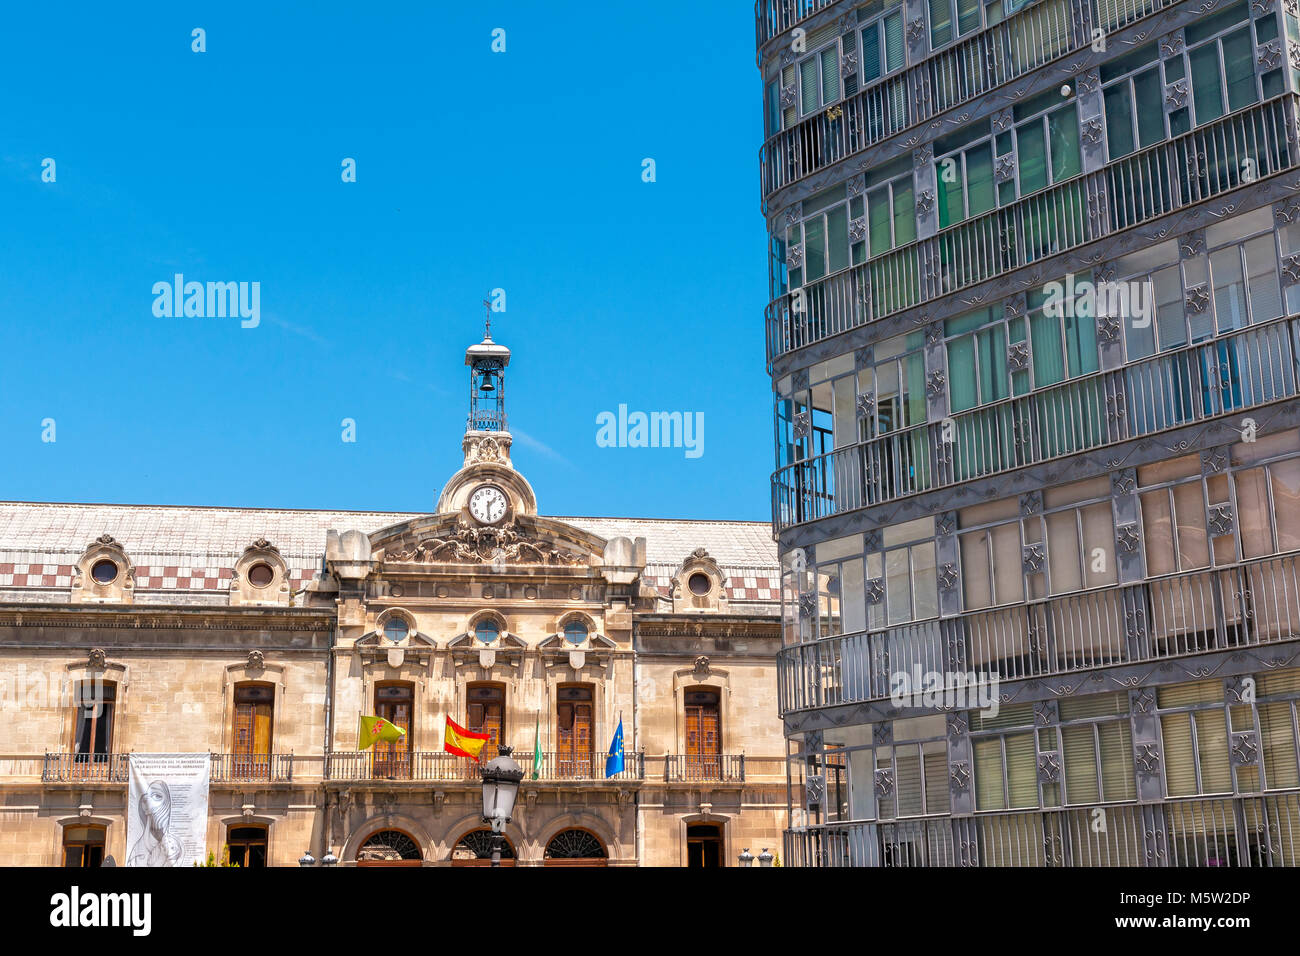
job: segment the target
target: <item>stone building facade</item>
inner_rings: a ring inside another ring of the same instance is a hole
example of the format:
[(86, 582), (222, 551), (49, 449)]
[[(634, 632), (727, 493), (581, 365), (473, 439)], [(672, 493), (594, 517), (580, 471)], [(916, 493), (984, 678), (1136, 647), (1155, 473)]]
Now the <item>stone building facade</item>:
[[(350, 865), (474, 865), (488, 854), (476, 763), (442, 752), (443, 719), (492, 734), (485, 756), (506, 742), (526, 771), (505, 855), (517, 865), (734, 865), (743, 850), (777, 849), (786, 818), (783, 744), (775, 709), (779, 582), (769, 527), (758, 523), (544, 517), (528, 480), (514, 468), (503, 400), (509, 350), (488, 338), (467, 350), (471, 398), (461, 466), (444, 487), (434, 515), (0, 502), (0, 844), (0, 862), (20, 866), (124, 860), (127, 753), (212, 753), (208, 847), (246, 865), (295, 865), (304, 853)], [(383, 715), (408, 731), (403, 742), (357, 751), (358, 718)], [(604, 760), (619, 721), (624, 725), (625, 769), (607, 779)]]

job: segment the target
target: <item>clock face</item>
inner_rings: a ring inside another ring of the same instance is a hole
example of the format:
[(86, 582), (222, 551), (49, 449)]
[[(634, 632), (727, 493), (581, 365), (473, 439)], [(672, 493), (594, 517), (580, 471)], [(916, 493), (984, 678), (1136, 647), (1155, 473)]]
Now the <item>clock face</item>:
[(507, 506), (507, 500), (505, 496), (498, 488), (485, 485), (475, 490), (471, 495), (469, 501), (469, 509), (471, 514), (475, 519), (484, 524), (494, 524), (504, 517)]

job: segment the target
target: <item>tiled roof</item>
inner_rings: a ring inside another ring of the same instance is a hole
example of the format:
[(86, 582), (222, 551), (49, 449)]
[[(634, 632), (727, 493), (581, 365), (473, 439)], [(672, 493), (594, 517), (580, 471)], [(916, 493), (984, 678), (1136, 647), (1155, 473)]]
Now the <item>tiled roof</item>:
[[(261, 536), (273, 543), (287, 562), (295, 588), (304, 585), (321, 566), (327, 529), (373, 531), (422, 516), (418, 513), (289, 510), (204, 507), (15, 502), (0, 502), (0, 587), (69, 587), (75, 561), (94, 539), (108, 533), (120, 543), (136, 568), (136, 589), (224, 590), (229, 587), (230, 570), (248, 545)], [(776, 550), (768, 523), (620, 518), (554, 517), (558, 520), (607, 539), (618, 536), (647, 538), (646, 581), (666, 596), (670, 577), (693, 550), (704, 547), (728, 576), (732, 602), (764, 603), (778, 599)]]

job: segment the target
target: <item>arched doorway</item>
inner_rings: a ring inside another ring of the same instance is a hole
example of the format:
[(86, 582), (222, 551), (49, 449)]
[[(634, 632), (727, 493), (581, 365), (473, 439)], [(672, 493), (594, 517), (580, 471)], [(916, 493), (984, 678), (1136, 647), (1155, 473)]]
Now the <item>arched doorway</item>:
[[(459, 839), (453, 848), (451, 855), (452, 866), (490, 866), (492, 850), (492, 831), (488, 828), (479, 828), (468, 832)], [(517, 861), (514, 847), (507, 837), (502, 847), (501, 866), (515, 866)]]
[(724, 865), (724, 842), (721, 824), (708, 823), (689, 823), (687, 827), (687, 866), (691, 868), (703, 868), (720, 867)]
[(586, 829), (570, 828), (558, 832), (547, 843), (544, 854), (544, 866), (606, 866), (608, 862), (608, 855), (604, 845), (599, 838)]
[(369, 836), (358, 849), (356, 855), (356, 866), (422, 866), (423, 856), (417, 842), (402, 831), (389, 829), (377, 831)]

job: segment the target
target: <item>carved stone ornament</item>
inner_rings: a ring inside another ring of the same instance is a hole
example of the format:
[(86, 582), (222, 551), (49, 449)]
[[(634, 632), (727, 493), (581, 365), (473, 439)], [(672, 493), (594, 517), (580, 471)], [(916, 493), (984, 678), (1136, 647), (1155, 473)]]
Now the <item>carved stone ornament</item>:
[(253, 649), (248, 652), (247, 659), (247, 667), (251, 669), (263, 669), (265, 665), (264, 653), (259, 649)]
[(102, 669), (106, 667), (106, 651), (102, 648), (93, 648), (89, 651), (88, 658), (88, 664), (89, 668)]
[(710, 660), (707, 656), (701, 655), (695, 658), (692, 671), (692, 676), (697, 679), (701, 679), (707, 676), (710, 672)]
[(280, 554), (279, 549), (264, 537), (260, 537), (251, 544), (245, 548), (244, 553), (256, 552)]
[(506, 461), (508, 457), (501, 439), (490, 437), (468, 439), (465, 451), (467, 463), (487, 462), (492, 463)]
[(405, 563), (489, 564), (495, 561), (518, 565), (576, 566), (587, 562), (584, 555), (564, 550), (550, 542), (530, 537), (519, 530), (513, 522), (497, 527), (473, 525), (461, 518), (456, 529), (445, 537), (430, 537), (421, 541), (412, 549), (388, 552), (384, 556), (385, 561)]

